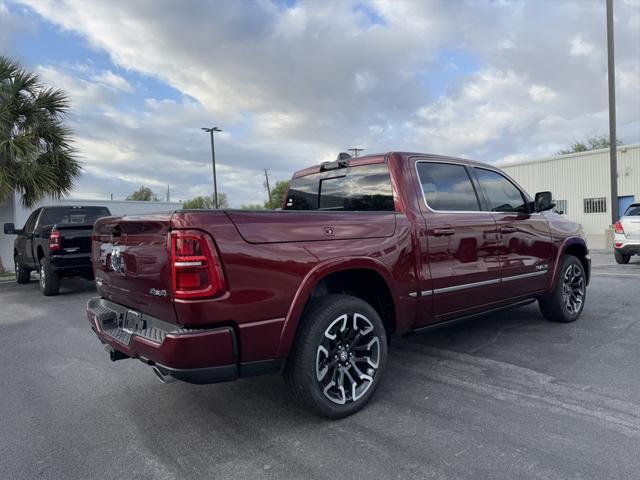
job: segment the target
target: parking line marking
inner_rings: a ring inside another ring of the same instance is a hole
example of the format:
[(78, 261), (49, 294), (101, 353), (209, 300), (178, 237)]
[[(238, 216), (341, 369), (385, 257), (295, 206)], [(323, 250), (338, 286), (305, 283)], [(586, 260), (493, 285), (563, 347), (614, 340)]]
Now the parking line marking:
[(626, 276), (640, 278), (640, 275), (623, 273), (619, 273), (599, 272), (593, 272), (592, 275), (595, 276)]

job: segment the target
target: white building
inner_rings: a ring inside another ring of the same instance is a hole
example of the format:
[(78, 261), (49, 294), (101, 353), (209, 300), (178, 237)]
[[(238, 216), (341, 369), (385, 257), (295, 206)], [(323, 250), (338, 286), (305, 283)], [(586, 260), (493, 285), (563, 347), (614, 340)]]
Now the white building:
[(127, 215), (180, 210), (183, 204), (176, 202), (130, 201), (98, 200), (70, 199), (47, 199), (39, 203), (31, 209), (27, 209), (22, 206), (19, 195), (15, 195), (4, 203), (0, 202), (0, 258), (5, 269), (12, 271), (14, 267), (13, 254), (14, 235), (5, 235), (1, 227), (6, 223), (14, 223), (17, 228), (22, 228), (31, 212), (40, 206), (49, 205), (68, 205), (101, 206), (107, 207), (113, 215)]
[[(532, 196), (539, 191), (552, 191), (558, 209), (564, 211), (568, 217), (580, 223), (596, 248), (603, 248), (604, 235), (611, 223), (609, 149), (597, 150), (552, 157), (519, 163), (498, 165), (511, 176)], [(618, 172), (618, 202), (620, 215), (632, 201), (640, 201), (640, 145), (618, 146), (617, 154)]]

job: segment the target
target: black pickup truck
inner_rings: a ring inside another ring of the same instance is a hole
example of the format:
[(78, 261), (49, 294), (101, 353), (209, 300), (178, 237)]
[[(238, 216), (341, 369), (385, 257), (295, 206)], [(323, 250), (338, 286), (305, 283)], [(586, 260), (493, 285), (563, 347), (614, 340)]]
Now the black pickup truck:
[(17, 283), (26, 283), (30, 281), (31, 271), (38, 270), (40, 289), (44, 296), (58, 295), (61, 277), (82, 277), (93, 281), (93, 274), (91, 264), (91, 236), (94, 223), (98, 218), (111, 215), (107, 207), (89, 206), (49, 206), (38, 208), (31, 214), (22, 230), (17, 230), (12, 222), (4, 225), (4, 233), (17, 235), (14, 245), (15, 274)]

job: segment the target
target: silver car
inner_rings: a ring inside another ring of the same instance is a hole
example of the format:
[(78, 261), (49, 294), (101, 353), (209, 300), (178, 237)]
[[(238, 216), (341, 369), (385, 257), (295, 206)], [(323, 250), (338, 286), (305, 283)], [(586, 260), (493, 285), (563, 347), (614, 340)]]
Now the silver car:
[(614, 226), (614, 253), (615, 259), (618, 264), (627, 264), (632, 255), (640, 254), (640, 203), (633, 203), (627, 209), (624, 214)]

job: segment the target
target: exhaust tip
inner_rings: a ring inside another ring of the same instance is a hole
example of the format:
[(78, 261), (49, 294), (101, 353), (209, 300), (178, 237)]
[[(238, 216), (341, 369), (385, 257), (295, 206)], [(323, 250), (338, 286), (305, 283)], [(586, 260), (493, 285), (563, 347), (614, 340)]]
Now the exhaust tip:
[(176, 380), (175, 378), (162, 372), (157, 366), (153, 366), (152, 369), (154, 373), (161, 383), (166, 384), (170, 383)]

